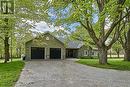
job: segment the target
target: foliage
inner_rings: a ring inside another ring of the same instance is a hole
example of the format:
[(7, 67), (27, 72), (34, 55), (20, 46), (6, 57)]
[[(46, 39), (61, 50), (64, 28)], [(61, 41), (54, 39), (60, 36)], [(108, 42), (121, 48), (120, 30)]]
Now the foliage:
[[(80, 24), (86, 31), (87, 32), (86, 35), (89, 34), (94, 43), (98, 48), (101, 53), (99, 54), (100, 56), (100, 63), (105, 64), (107, 63), (107, 52), (116, 41), (118, 40), (121, 29), (120, 26), (121, 21), (128, 16), (128, 13), (124, 15), (122, 15), (122, 14), (127, 6), (126, 5), (127, 0), (123, 0), (119, 1), (115, 0), (81, 0), (75, 0), (63, 1), (51, 0), (51, 7), (54, 7), (51, 9), (54, 9), (56, 13), (57, 19), (55, 23), (55, 24), (59, 24), (59, 25), (63, 24), (70, 25), (74, 23), (80, 23)], [(109, 43), (106, 44), (107, 40), (109, 40)], [(109, 39), (110, 37), (110, 41)], [(70, 15), (67, 15), (68, 14)]]
[[(15, 0), (15, 13), (13, 14), (6, 14), (6, 15), (4, 14), (0, 15), (0, 39), (2, 40), (4, 40), (0, 43), (4, 45), (3, 41), (5, 41), (5, 37), (6, 37), (10, 38), (7, 40), (10, 46), (10, 50), (12, 49), (13, 51), (17, 49), (22, 48), (22, 51), (24, 51), (24, 46), (25, 42), (31, 38), (32, 36), (32, 31), (30, 36), (30, 30), (33, 26), (34, 28), (34, 23), (32, 22), (31, 24), (31, 21), (37, 22), (35, 21), (40, 21), (40, 19), (44, 16), (38, 16), (38, 9), (40, 10), (44, 8), (39, 9), (39, 5), (37, 4), (40, 4), (41, 0)], [(7, 19), (9, 21), (4, 21)], [(2, 52), (1, 54), (3, 54)], [(37, 2), (38, 1), (40, 2)], [(14, 46), (16, 47), (13, 47)]]
[[(100, 13), (100, 8), (98, 7), (98, 3), (94, 0), (88, 0), (82, 1), (78, 0), (74, 1), (60, 1), (52, 0), (52, 5), (50, 5), (54, 7), (52, 8), (57, 10), (55, 12), (57, 11), (56, 16), (58, 16), (57, 20), (56, 21), (56, 25), (58, 21), (59, 26), (60, 25), (63, 24), (67, 24), (69, 25), (76, 22), (79, 22), (85, 25), (86, 27), (82, 26), (85, 28), (88, 28), (87, 21), (89, 22), (89, 26), (91, 26), (91, 29), (92, 27), (95, 33), (94, 34), (96, 33), (97, 38), (100, 38), (104, 32), (104, 36), (107, 32), (102, 31), (102, 26), (101, 26), (103, 21), (105, 20), (105, 25), (104, 27), (108, 26), (110, 27), (112, 25), (112, 21), (113, 22), (117, 19), (117, 15), (118, 15), (120, 14), (116, 12), (118, 11), (114, 9), (117, 9), (118, 5), (116, 0), (110, 0), (103, 3), (105, 3), (104, 6), (103, 10)], [(65, 17), (62, 16), (64, 15)], [(109, 25), (108, 24), (109, 21)], [(67, 15), (68, 14), (70, 15)]]
[(24, 62), (20, 61), (14, 61), (6, 64), (0, 63), (0, 87), (13, 87), (16, 81), (17, 81), (21, 71), (24, 65)]
[(21, 20), (21, 19), (28, 20), (35, 22), (43, 21), (46, 20), (47, 22), (48, 18), (48, 12), (47, 14), (48, 10), (48, 0), (15, 0), (15, 5), (16, 3), (15, 10), (15, 15), (17, 18)]
[(122, 49), (122, 46), (121, 45), (118, 41), (115, 43), (114, 44), (112, 47), (112, 48), (117, 54), (118, 55)]
[(79, 26), (78, 26), (76, 30), (73, 32), (72, 33), (70, 36), (71, 41), (72, 40), (76, 40), (81, 41), (87, 46), (92, 46), (90, 47), (95, 46), (95, 44), (90, 37), (88, 33), (83, 27)]
[(126, 71), (124, 70), (129, 70), (130, 72), (130, 63), (126, 61), (123, 61), (123, 59), (108, 59), (108, 62), (109, 64), (102, 65), (98, 63), (98, 59), (79, 59), (81, 60), (77, 61), (78, 63), (90, 66), (99, 68), (110, 69), (121, 70)]
[(64, 29), (65, 30), (62, 29), (58, 29), (60, 30), (54, 30), (51, 34), (57, 37), (61, 37), (64, 38), (69, 36), (70, 34), (70, 32)]

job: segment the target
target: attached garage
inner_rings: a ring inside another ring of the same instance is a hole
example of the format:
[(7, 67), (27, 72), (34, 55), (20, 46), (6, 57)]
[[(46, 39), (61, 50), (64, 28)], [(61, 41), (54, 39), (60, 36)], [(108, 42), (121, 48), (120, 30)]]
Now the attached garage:
[(61, 48), (50, 48), (50, 59), (61, 59)]
[(65, 57), (65, 47), (64, 43), (59, 40), (55, 37), (49, 33), (46, 33), (33, 39), (27, 42), (26, 43), (26, 56), (25, 60), (38, 59), (46, 59), (44, 60), (53, 59), (64, 59)]
[(31, 59), (44, 59), (44, 52), (45, 52), (44, 48), (36, 47), (31, 47)]

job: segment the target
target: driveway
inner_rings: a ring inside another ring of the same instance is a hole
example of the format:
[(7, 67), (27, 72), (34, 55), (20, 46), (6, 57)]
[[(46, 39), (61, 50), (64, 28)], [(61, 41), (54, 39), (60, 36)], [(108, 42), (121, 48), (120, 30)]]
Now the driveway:
[(74, 62), (75, 61), (69, 60), (54, 60), (46, 61), (40, 60), (38, 61), (32, 61), (26, 62), (25, 68), (24, 68), (18, 81), (15, 86), (16, 87), (130, 87), (130, 71), (121, 71), (106, 69), (102, 69), (79, 64)]

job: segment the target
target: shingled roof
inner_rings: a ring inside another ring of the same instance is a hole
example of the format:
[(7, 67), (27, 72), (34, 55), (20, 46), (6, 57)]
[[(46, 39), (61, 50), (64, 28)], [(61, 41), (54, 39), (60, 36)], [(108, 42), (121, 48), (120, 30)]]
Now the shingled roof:
[(59, 37), (61, 38), (57, 38), (64, 43), (65, 45), (66, 43), (66, 48), (73, 48), (77, 49), (81, 47), (82, 45), (83, 47), (83, 42), (79, 41), (73, 41), (71, 40), (67, 41), (65, 40), (67, 39), (63, 38)]
[[(66, 48), (68, 48), (72, 49), (70, 48), (77, 49), (83, 46), (83, 42), (79, 41), (68, 40), (67, 42), (66, 38), (58, 37), (56, 37), (49, 32), (46, 32), (40, 35), (35, 37), (34, 39), (37, 38), (40, 36), (44, 36), (45, 34), (49, 34), (55, 38), (56, 39), (60, 41), (61, 43), (66, 45)], [(28, 41), (27, 40), (26, 44), (31, 41), (34, 40), (32, 39)]]

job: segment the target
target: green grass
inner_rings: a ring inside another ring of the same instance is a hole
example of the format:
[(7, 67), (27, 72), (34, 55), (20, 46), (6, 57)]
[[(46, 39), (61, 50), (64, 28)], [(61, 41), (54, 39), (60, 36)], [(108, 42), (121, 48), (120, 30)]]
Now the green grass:
[(0, 87), (12, 87), (16, 84), (15, 83), (18, 79), (21, 71), (24, 66), (24, 62), (19, 60), (18, 62), (18, 60), (16, 61), (10, 62), (6, 64), (2, 63), (0, 63)]
[(96, 57), (88, 56), (83, 56), (78, 59), (97, 59), (99, 57), (95, 56)]
[[(20, 61), (22, 59), (20, 58), (13, 58), (12, 61)], [(0, 63), (4, 63), (4, 59), (0, 59)], [(10, 59), (10, 61), (11, 61), (11, 60)]]
[(78, 63), (86, 65), (100, 68), (111, 69), (122, 70), (126, 70), (130, 71), (130, 62), (124, 61), (122, 60), (124, 59), (108, 59), (108, 63), (110, 64), (107, 64), (103, 65), (99, 64), (99, 60), (97, 59), (81, 59), (77, 61)]

